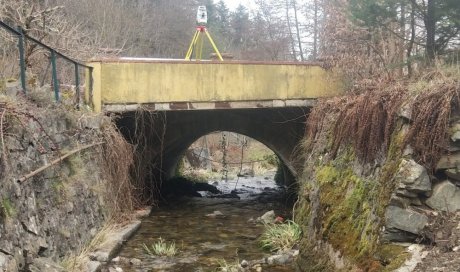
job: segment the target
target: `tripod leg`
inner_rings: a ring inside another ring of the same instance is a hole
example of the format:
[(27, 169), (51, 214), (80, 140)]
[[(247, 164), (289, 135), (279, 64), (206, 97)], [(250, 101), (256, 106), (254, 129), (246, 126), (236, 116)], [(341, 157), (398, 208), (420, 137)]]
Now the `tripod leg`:
[(196, 43), (196, 39), (197, 39), (199, 34), (199, 30), (197, 30), (194, 35), (193, 37), (190, 45), (186, 55), (185, 60), (190, 60), (193, 52), (193, 48), (195, 43)]
[(198, 55), (197, 59), (202, 60), (202, 56), (203, 50), (204, 39), (202, 35), (200, 35), (200, 39), (199, 44), (200, 42), (198, 53)]
[(220, 61), (223, 61), (223, 59), (219, 51), (212, 38), (211, 37), (211, 36), (207, 30), (205, 30), (205, 32), (211, 44), (212, 45), (215, 52), (217, 54)]

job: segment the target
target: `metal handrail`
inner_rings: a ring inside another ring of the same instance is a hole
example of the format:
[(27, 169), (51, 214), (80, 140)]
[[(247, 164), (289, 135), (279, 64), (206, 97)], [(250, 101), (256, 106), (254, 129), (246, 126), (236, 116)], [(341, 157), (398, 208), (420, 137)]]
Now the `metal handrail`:
[(56, 58), (59, 57), (73, 64), (75, 71), (75, 80), (77, 100), (77, 104), (80, 105), (80, 89), (79, 91), (80, 80), (78, 71), (79, 67), (81, 67), (89, 70), (89, 93), (92, 93), (93, 85), (92, 75), (93, 71), (93, 67), (83, 64), (59, 52), (55, 49), (49, 46), (26, 34), (24, 34), (21, 27), (15, 29), (4, 22), (0, 20), (0, 26), (8, 31), (13, 34), (17, 36), (18, 40), (19, 59), (20, 65), (21, 85), (24, 93), (27, 93), (25, 66), (25, 60), (24, 55), (25, 51), (24, 46), (24, 41), (29, 40), (37, 44), (50, 52), (51, 57), (53, 86), (55, 97), (56, 102), (59, 102), (59, 85), (58, 81), (57, 74)]

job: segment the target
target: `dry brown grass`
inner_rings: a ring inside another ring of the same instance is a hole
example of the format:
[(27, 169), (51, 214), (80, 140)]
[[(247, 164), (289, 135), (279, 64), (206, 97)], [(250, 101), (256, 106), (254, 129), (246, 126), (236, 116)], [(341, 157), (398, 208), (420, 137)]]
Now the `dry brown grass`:
[(115, 126), (115, 125), (111, 123), (103, 129), (104, 144), (102, 148), (102, 153), (101, 162), (103, 166), (104, 175), (109, 183), (107, 190), (106, 198), (111, 207), (113, 215), (119, 216), (126, 212), (132, 211), (140, 206), (140, 204), (134, 192), (136, 185), (130, 175), (130, 171), (134, 164), (133, 146), (128, 143)]
[[(331, 128), (332, 137), (331, 142), (331, 158), (335, 157), (340, 147), (351, 143), (357, 155), (363, 162), (370, 162), (376, 159), (388, 149), (390, 143), (390, 139), (396, 124), (397, 114), (406, 91), (403, 87), (392, 88), (392, 89), (367, 92), (358, 95), (342, 97), (327, 101), (320, 102), (318, 106), (313, 109), (308, 118), (307, 123), (306, 136), (309, 146), (313, 143), (316, 136), (327, 126)], [(336, 114), (336, 117), (332, 124), (325, 124), (325, 118), (328, 113)]]
[(453, 79), (444, 79), (444, 80), (427, 84), (422, 92), (416, 98), (412, 106), (412, 122), (405, 139), (405, 144), (409, 145), (413, 148), (416, 158), (429, 169), (433, 169), (441, 156), (446, 153), (449, 143), (449, 131), (451, 115), (453, 111), (459, 111), (460, 99), (459, 95), (460, 89), (460, 81)]
[[(350, 95), (319, 102), (309, 115), (306, 128), (306, 147), (310, 149), (322, 130), (328, 129), (331, 158), (334, 158), (341, 147), (350, 144), (361, 161), (367, 163), (384, 158), (391, 142), (391, 138), (396, 127), (399, 113), (403, 105), (410, 107), (409, 129), (404, 142), (404, 147), (411, 146), (414, 151), (415, 159), (429, 169), (433, 169), (440, 156), (446, 153), (449, 142), (449, 127), (452, 113), (460, 109), (460, 83), (456, 73), (436, 69), (425, 74), (425, 76), (416, 81), (396, 85), (392, 82), (373, 84), (374, 88), (356, 95)], [(335, 118), (325, 118), (331, 115)]]

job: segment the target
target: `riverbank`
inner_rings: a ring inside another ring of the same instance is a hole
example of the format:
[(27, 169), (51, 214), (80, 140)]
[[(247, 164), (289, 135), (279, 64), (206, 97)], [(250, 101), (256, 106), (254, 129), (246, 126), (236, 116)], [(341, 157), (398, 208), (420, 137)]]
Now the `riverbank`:
[(411, 256), (408, 243), (420, 243), (428, 245), (441, 245), (443, 239), (437, 238), (440, 234), (431, 224), (441, 219), (444, 212), (452, 212), (459, 208), (457, 199), (458, 183), (456, 156), (458, 149), (459, 83), (456, 73), (432, 72), (429, 78), (414, 82), (386, 85), (354, 95), (321, 101), (313, 108), (307, 120), (306, 137), (302, 146), (305, 161), (302, 175), (299, 179), (299, 200), (296, 206), (295, 219), (304, 229), (298, 268), (302, 271), (391, 271), (399, 268)]

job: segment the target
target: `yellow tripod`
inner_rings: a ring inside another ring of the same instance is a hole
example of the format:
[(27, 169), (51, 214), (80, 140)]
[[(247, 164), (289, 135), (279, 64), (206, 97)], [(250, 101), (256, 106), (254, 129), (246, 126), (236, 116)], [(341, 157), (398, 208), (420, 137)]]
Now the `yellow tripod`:
[(220, 53), (211, 36), (207, 30), (205, 26), (197, 26), (196, 31), (193, 37), (185, 58), (185, 60), (191, 60), (191, 58), (193, 54), (194, 51), (195, 53), (195, 59), (197, 60), (202, 60), (203, 44), (204, 42), (202, 33), (204, 33), (210, 42), (212, 46), (220, 61), (224, 61)]

